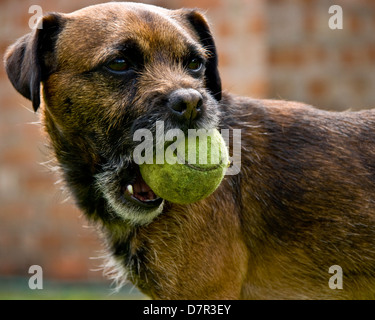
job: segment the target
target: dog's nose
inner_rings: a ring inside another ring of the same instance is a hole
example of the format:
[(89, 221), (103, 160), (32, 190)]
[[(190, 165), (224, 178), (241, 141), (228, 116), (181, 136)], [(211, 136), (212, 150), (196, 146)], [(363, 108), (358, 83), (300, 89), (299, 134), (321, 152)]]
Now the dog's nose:
[(196, 118), (201, 112), (203, 102), (203, 98), (201, 94), (197, 90), (191, 89), (178, 89), (171, 93), (168, 102), (168, 106), (174, 114), (183, 119), (189, 120), (190, 121)]

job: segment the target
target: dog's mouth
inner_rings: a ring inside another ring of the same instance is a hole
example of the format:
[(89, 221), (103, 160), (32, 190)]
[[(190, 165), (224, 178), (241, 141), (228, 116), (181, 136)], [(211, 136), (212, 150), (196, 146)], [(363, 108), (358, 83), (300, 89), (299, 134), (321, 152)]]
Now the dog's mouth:
[(140, 172), (139, 166), (134, 163), (128, 163), (124, 166), (124, 162), (114, 166), (108, 167), (102, 172), (96, 175), (97, 185), (109, 206), (109, 212), (113, 213), (135, 225), (141, 225), (148, 224), (162, 212), (164, 207), (164, 199), (157, 196), (147, 183), (143, 179)]
[(139, 206), (149, 208), (158, 207), (163, 201), (163, 199), (157, 196), (151, 188), (147, 184), (142, 177), (138, 165), (133, 165), (135, 166), (131, 169), (134, 170), (134, 178), (129, 182), (124, 183), (121, 188), (122, 195), (126, 201), (129, 201)]

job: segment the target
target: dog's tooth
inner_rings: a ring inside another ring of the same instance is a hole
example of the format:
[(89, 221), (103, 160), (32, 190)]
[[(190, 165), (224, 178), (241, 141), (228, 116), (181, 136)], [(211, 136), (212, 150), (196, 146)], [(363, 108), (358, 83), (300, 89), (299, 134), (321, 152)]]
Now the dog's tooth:
[(130, 183), (127, 187), (127, 191), (132, 195), (134, 194), (133, 187)]

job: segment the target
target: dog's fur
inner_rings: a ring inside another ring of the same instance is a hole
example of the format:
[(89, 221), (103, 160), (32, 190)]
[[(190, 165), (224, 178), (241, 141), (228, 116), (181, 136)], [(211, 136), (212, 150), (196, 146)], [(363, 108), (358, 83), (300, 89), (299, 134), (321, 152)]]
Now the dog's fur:
[[(206, 20), (199, 11), (184, 9), (172, 11), (152, 6), (128, 3), (109, 3), (90, 7), (68, 14), (48, 14), (42, 19), (43, 29), (37, 29), (20, 39), (8, 49), (5, 58), (6, 70), (13, 85), (20, 93), (31, 100), (35, 111), (41, 106), (42, 120), (64, 178), (78, 205), (102, 230), (115, 267), (121, 276), (127, 273), (130, 280), (149, 296), (158, 299), (273, 299), (293, 298), (342, 299), (375, 298), (375, 111), (337, 113), (322, 111), (299, 103), (235, 97), (221, 90), (215, 45)], [(164, 121), (166, 130), (173, 128), (242, 129), (242, 153), (241, 172), (237, 175), (227, 176), (214, 194), (204, 200), (188, 205), (178, 205), (162, 201), (149, 208), (123, 197), (123, 187), (140, 177), (131, 156), (136, 144), (131, 137), (138, 128), (154, 129), (157, 120)], [(175, 116), (168, 106), (171, 94), (179, 89), (194, 90), (202, 96), (200, 115), (188, 123)], [(340, 265), (343, 271), (343, 289), (332, 290), (327, 283), (332, 275), (328, 271), (331, 265)], [(108, 69), (108, 63), (119, 56), (126, 58), (131, 67), (124, 73), (116, 73)], [(204, 62), (204, 68), (196, 71), (186, 67), (195, 57)], [(41, 104), (40, 83), (43, 87)]]

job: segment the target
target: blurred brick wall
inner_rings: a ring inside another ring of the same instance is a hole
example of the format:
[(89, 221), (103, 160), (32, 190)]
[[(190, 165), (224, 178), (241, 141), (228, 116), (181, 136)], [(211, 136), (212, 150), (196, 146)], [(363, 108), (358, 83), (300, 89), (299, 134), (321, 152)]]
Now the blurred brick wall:
[[(270, 0), (267, 7), (268, 29), (267, 39), (268, 45), (268, 65), (269, 97), (299, 100), (323, 108), (333, 110), (361, 109), (375, 107), (375, 0), (342, 0), (330, 1), (324, 0), (286, 1)], [(343, 8), (343, 30), (331, 30), (328, 26), (329, 17), (328, 8), (335, 3)]]
[[(172, 8), (189, 7), (202, 7), (210, 21), (219, 53), (219, 65), (224, 88), (236, 94), (256, 97), (279, 98), (303, 101), (327, 109), (367, 108), (375, 105), (375, 46), (373, 33), (375, 29), (375, 2), (368, 0), (338, 0), (334, 2), (321, 0), (290, 1), (274, 0), (161, 0), (145, 2)], [(53, 278), (102, 279), (101, 273), (89, 271), (98, 267), (100, 261), (88, 259), (99, 255), (102, 247), (94, 231), (85, 227), (87, 223), (69, 199), (65, 201), (66, 195), (62, 194), (55, 182), (59, 179), (41, 164), (49, 160), (48, 151), (44, 146), (44, 138), (38, 125), (32, 124), (39, 121), (39, 115), (31, 112), (31, 103), (17, 94), (8, 82), (2, 64), (0, 70), (0, 275), (16, 275), (27, 276), (28, 267), (33, 264), (42, 265), (45, 276)], [(22, 1), (0, 0), (0, 55), (2, 56), (7, 46), (28, 31), (29, 6), (35, 4), (40, 5), (44, 11), (70, 12), (85, 6), (101, 2), (88, 0)], [(330, 30), (328, 26), (328, 7), (333, 4), (342, 5), (344, 12), (344, 30)]]

